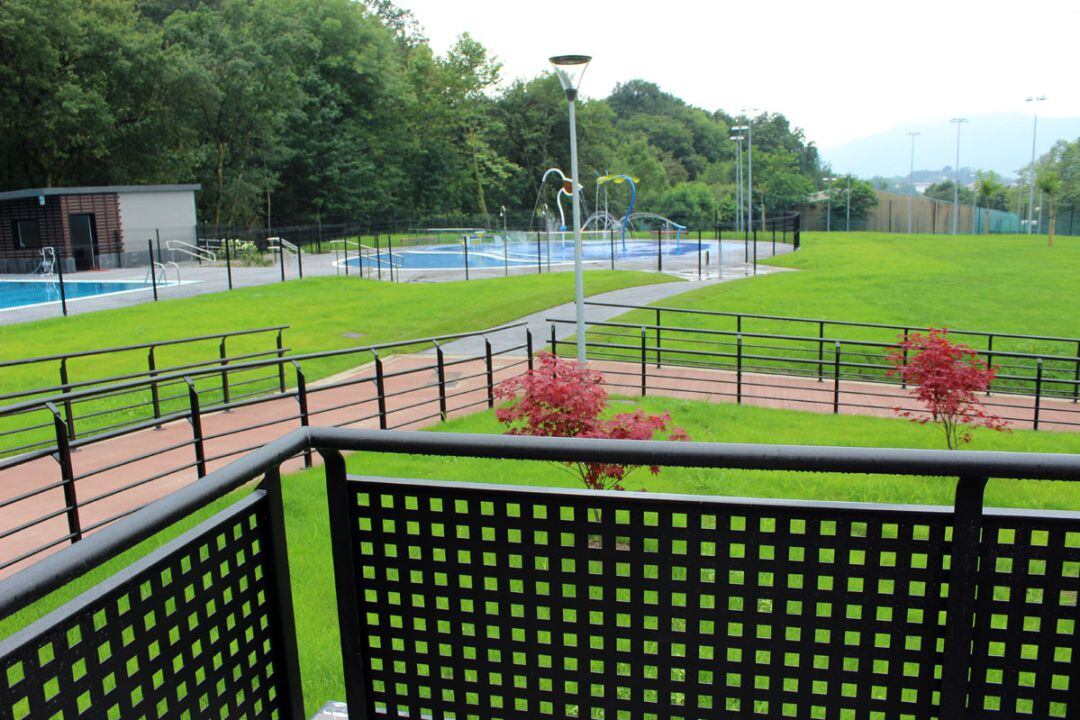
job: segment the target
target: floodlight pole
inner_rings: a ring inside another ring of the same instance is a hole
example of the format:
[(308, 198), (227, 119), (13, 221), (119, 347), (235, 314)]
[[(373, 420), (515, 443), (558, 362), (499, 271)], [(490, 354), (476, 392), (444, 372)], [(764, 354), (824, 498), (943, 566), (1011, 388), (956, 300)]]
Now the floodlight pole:
[(846, 213), (845, 232), (850, 232), (850, 217), (851, 183), (851, 176), (850, 173), (847, 177), (847, 182)]
[(827, 185), (827, 209), (826, 222), (827, 224), (826, 231), (831, 233), (831, 211), (832, 189), (832, 182), (836, 179), (832, 177), (823, 178)]
[(909, 178), (908, 209), (908, 234), (912, 234), (913, 230), (913, 206), (914, 184), (913, 179), (915, 148), (915, 138), (920, 134), (917, 132), (909, 132), (908, 134), (911, 138), (911, 146)]
[(753, 211), (752, 178), (752, 141), (753, 113), (757, 112), (758, 108), (743, 109), (743, 112), (747, 113), (748, 121), (747, 125), (748, 131), (748, 166), (747, 170), (748, 174), (747, 179), (747, 201), (749, 228), (752, 229), (754, 220)]
[(1032, 221), (1034, 214), (1034, 191), (1035, 177), (1036, 145), (1038, 110), (1038, 103), (1046, 100), (1046, 96), (1034, 96), (1026, 98), (1025, 102), (1034, 102), (1032, 146), (1029, 185), (1028, 224), (1028, 230), (1027, 234), (1032, 234)]
[(969, 121), (965, 118), (954, 118), (949, 121), (955, 123), (957, 128), (956, 143), (956, 156), (954, 168), (954, 196), (952, 226), (952, 234), (955, 236), (958, 232), (958, 213), (959, 203), (958, 198), (959, 182), (958, 178), (960, 157), (960, 133), (961, 125)]

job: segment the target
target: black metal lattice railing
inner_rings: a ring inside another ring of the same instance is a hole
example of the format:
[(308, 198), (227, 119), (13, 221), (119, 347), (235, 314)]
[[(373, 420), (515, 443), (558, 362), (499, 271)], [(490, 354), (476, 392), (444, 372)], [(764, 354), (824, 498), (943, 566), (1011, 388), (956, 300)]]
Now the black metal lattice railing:
[[(1068, 718), (1077, 714), (1077, 595), (1080, 590), (1080, 513), (982, 508), (986, 478), (1076, 481), (1080, 476), (1080, 458), (1066, 455), (585, 440), (307, 428), (289, 434), (0, 583), (0, 618), (4, 618), (162, 529), (261, 476), (262, 485), (217, 515), (0, 643), (0, 717), (302, 717), (279, 473), (281, 462), (314, 448), (326, 466), (330, 532), (350, 717), (467, 718)], [(957, 479), (954, 508), (600, 492), (347, 476), (342, 450), (515, 459), (790, 471), (917, 475)]]

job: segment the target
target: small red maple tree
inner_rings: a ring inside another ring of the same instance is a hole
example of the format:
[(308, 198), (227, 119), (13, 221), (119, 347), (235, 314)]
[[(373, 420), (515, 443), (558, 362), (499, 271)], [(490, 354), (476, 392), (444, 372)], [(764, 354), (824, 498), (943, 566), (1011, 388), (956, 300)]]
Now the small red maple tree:
[[(673, 424), (668, 413), (650, 415), (639, 409), (632, 412), (616, 414), (606, 419), (602, 416), (607, 407), (608, 396), (599, 373), (574, 360), (565, 360), (546, 352), (540, 352), (537, 358), (537, 366), (523, 375), (510, 379), (496, 388), (496, 398), (511, 403), (496, 410), (497, 420), (508, 428), (506, 434), (554, 437), (570, 437), (647, 440), (666, 432), (669, 440), (684, 441), (690, 438), (683, 429)], [(587, 488), (623, 490), (626, 477), (639, 467), (605, 463), (565, 463), (573, 469)], [(651, 466), (650, 470), (654, 475), (660, 472), (659, 466)]]
[(901, 340), (886, 359), (893, 365), (886, 374), (898, 377), (912, 387), (912, 393), (925, 409), (925, 414), (896, 408), (896, 413), (922, 425), (932, 421), (942, 426), (948, 449), (954, 449), (973, 440), (971, 429), (982, 427), (997, 431), (1008, 431), (1008, 426), (1002, 418), (986, 411), (978, 394), (988, 391), (996, 373), (996, 368), (988, 366), (974, 349), (964, 344), (949, 341), (947, 329), (930, 329), (926, 334), (915, 333)]

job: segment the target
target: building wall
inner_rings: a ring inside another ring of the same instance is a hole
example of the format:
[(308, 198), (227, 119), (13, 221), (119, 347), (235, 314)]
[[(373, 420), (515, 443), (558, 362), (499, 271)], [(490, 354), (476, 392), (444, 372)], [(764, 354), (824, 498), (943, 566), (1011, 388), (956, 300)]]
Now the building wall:
[(194, 191), (173, 191), (169, 192), (132, 192), (119, 194), (120, 216), (128, 252), (144, 251), (147, 239), (160, 237), (162, 244), (173, 239), (195, 244), (196, 236), (196, 211)]
[(60, 203), (64, 241), (65, 255), (70, 255), (71, 245), (69, 217), (73, 214), (90, 213), (94, 215), (98, 247), (98, 267), (106, 268), (119, 266), (119, 257), (123, 250), (123, 240), (117, 194), (105, 194), (79, 195), (60, 196)]
[[(32, 263), (41, 257), (40, 248), (16, 248), (13, 223), (17, 220), (38, 220), (43, 245), (63, 246), (65, 239), (65, 230), (63, 226), (59, 197), (47, 197), (45, 205), (40, 205), (36, 197), (0, 202), (0, 260), (14, 260), (26, 262), (12, 263), (12, 272), (16, 271), (14, 266), (21, 266), (27, 262)], [(0, 263), (0, 272), (5, 268)]]

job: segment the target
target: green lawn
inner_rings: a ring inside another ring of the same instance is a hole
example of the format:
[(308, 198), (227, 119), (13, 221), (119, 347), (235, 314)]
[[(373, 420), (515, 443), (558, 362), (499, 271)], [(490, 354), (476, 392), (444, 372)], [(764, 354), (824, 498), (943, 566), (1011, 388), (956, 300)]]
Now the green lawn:
[[(783, 255), (767, 262), (795, 270), (718, 284), (666, 299), (657, 305), (689, 309), (970, 330), (1080, 338), (1080, 316), (1068, 310), (1080, 301), (1080, 238), (1064, 237), (1048, 248), (1045, 238), (1021, 235), (967, 236), (894, 235), (871, 233), (805, 233), (801, 251)], [(1045, 377), (1072, 381), (1077, 375), (1076, 361), (1080, 348), (1077, 343), (995, 338), (993, 350), (1056, 355), (1069, 359), (1046, 361)], [(744, 354), (817, 360), (817, 341), (772, 340), (746, 336)], [(690, 349), (735, 353), (735, 336), (682, 335), (669, 330), (662, 335), (662, 346), (667, 350)], [(763, 333), (818, 338), (819, 325), (747, 318), (741, 325), (744, 333)], [(735, 332), (736, 318), (670, 313), (662, 314), (661, 325)], [(891, 343), (900, 335), (898, 330), (828, 325), (825, 338)], [(633, 347), (606, 352), (639, 357), (640, 333), (635, 327), (590, 332), (590, 339)], [(1034, 376), (1034, 360), (998, 357), (993, 358), (1002, 375)], [(841, 357), (850, 362), (863, 362), (858, 353), (870, 353), (879, 364), (886, 349), (844, 344)], [(806, 373), (817, 373), (817, 365), (751, 360), (745, 364), (762, 368), (795, 367)], [(616, 318), (615, 322), (655, 325), (655, 311), (635, 311)], [(980, 349), (987, 348), (987, 338), (957, 335), (957, 339)], [(833, 342), (824, 343), (825, 372), (831, 372)], [(1073, 394), (1070, 383), (1043, 386), (1051, 392)], [(1032, 382), (1008, 381), (1010, 385), (1030, 391)], [(702, 362), (704, 358), (687, 355), (681, 360)], [(647, 345), (656, 345), (655, 335), (650, 331)], [(859, 370), (879, 378), (880, 371)], [(673, 362), (679, 359), (673, 351), (667, 357)], [(734, 364), (733, 358), (723, 358), (724, 364)]]
[[(74, 316), (0, 327), (0, 359), (21, 358), (284, 324), (292, 326), (285, 332), (285, 345), (295, 354), (368, 345), (489, 328), (573, 299), (572, 275), (558, 273), (444, 283), (389, 283), (341, 277), (312, 278)], [(69, 363), (70, 380), (75, 381), (146, 371), (146, 350), (76, 359)], [(637, 285), (677, 281), (673, 277), (652, 273), (620, 271), (589, 271), (585, 277), (586, 293), (595, 294)], [(58, 363), (52, 362), (0, 371), (0, 393), (58, 384)], [(156, 355), (158, 368), (217, 358), (218, 342), (211, 341), (161, 348)], [(303, 362), (303, 368), (309, 381), (369, 362), (369, 353)], [(232, 374), (233, 396), (270, 389), (276, 385), (276, 369)], [(121, 421), (152, 417), (148, 405), (132, 413), (109, 412), (77, 424), (80, 434)], [(273, 349), (274, 334), (230, 338), (227, 347), (231, 356)], [(78, 416), (151, 400), (148, 390), (137, 395), (126, 395), (86, 404), (75, 409)], [(187, 407), (186, 389), (178, 385), (162, 389), (163, 413)], [(3, 438), (3, 448), (14, 448), (51, 437), (50, 427)], [(214, 374), (198, 381), (204, 404), (221, 401), (220, 378)], [(0, 430), (50, 422), (44, 411), (28, 416), (0, 419)], [(293, 371), (287, 368), (287, 382), (292, 383)]]
[[(298, 632), (308, 714), (313, 713), (326, 699), (343, 699), (334, 587), (327, 531), (327, 512), (323, 474), (317, 469), (286, 477), (284, 491)], [(647, 397), (644, 401), (615, 399), (612, 410), (621, 411), (638, 406), (652, 412), (667, 410), (697, 441), (719, 441), (935, 448), (943, 446), (937, 430), (902, 420), (819, 414)], [(662, 492), (881, 502), (951, 504), (954, 487), (952, 479), (781, 472), (737, 471), (672, 468), (655, 477), (642, 470), (632, 477), (627, 487)], [(350, 471), (363, 474), (547, 486), (575, 486), (575, 480), (554, 463), (446, 458), (358, 453), (348, 457)], [(1080, 489), (1073, 483), (992, 480), (987, 491), (987, 505), (1074, 510), (1080, 507)], [(981, 449), (1080, 453), (1080, 434), (1018, 431), (1007, 435), (980, 431), (972, 448)], [(7, 635), (122, 565), (122, 558), (0, 624), (0, 636)], [(435, 431), (495, 433), (501, 430), (489, 411), (446, 423)], [(195, 521), (191, 519), (127, 555), (137, 556)]]
[[(1080, 237), (1061, 237), (1049, 248), (1044, 237), (1019, 235), (964, 236), (853, 233), (803, 233), (801, 251), (773, 258), (767, 263), (797, 270), (730, 282), (690, 292), (657, 304), (683, 308), (975, 330), (989, 330), (1022, 334), (1080, 337), (1080, 315), (1068, 310), (1080, 302)], [(744, 323), (744, 331), (816, 333), (816, 327), (752, 320)], [(733, 329), (735, 320), (672, 315), (665, 323)], [(867, 337), (868, 330), (832, 327), (829, 335), (841, 337)], [(994, 344), (997, 349), (1039, 349), (1039, 343), (1008, 343)], [(895, 331), (883, 331), (867, 339), (894, 340)], [(651, 323), (650, 314), (634, 314), (630, 321)]]

